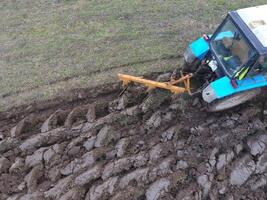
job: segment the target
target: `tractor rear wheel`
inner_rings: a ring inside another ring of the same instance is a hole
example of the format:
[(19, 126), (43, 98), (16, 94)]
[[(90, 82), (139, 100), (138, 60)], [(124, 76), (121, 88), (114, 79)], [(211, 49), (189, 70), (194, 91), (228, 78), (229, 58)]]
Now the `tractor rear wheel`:
[(236, 106), (242, 104), (255, 97), (261, 93), (261, 89), (255, 89), (247, 91), (238, 93), (220, 100), (218, 100), (207, 107), (209, 112), (213, 112), (222, 111)]

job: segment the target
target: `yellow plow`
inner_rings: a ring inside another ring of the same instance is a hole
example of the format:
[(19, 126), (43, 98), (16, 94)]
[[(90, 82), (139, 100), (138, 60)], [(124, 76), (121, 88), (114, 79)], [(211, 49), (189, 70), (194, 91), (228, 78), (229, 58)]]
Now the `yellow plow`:
[[(141, 77), (137, 77), (129, 75), (122, 74), (118, 74), (119, 80), (122, 81), (124, 86), (127, 86), (130, 82), (134, 82), (142, 84), (149, 88), (147, 89), (150, 90), (157, 88), (165, 89), (170, 91), (175, 94), (179, 94), (187, 92), (190, 94), (191, 94), (190, 85), (190, 79), (192, 78), (192, 74), (183, 75), (181, 72), (181, 78), (177, 79), (178, 80), (172, 79), (168, 82), (161, 82), (145, 79)], [(184, 83), (184, 87), (178, 86), (175, 85), (180, 83)]]

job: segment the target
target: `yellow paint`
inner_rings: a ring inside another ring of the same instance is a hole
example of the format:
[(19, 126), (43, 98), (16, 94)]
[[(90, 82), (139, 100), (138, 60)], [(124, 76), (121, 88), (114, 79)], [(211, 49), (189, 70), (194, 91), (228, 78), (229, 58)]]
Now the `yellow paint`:
[[(183, 93), (187, 91), (190, 95), (191, 94), (190, 89), (190, 78), (193, 76), (189, 75), (183, 76), (179, 79), (177, 80), (173, 80), (170, 82), (159, 82), (151, 80), (144, 79), (140, 77), (137, 77), (129, 75), (122, 74), (118, 74), (119, 80), (123, 81), (123, 85), (127, 85), (131, 82), (135, 82), (137, 83), (144, 84), (148, 89), (149, 90), (157, 88), (160, 88), (168, 90), (172, 92), (173, 93), (178, 94)], [(181, 82), (184, 82), (185, 87), (182, 87), (176, 86), (174, 85)]]

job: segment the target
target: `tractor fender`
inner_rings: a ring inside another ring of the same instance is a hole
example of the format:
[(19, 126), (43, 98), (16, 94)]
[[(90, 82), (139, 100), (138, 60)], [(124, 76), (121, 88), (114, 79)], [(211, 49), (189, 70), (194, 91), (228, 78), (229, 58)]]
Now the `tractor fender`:
[(226, 97), (222, 99), (219, 99), (208, 105), (207, 110), (209, 112), (216, 112), (225, 110), (236, 106), (244, 103), (254, 98), (260, 94), (261, 93), (261, 89), (259, 88), (255, 89), (254, 89), (237, 93), (231, 96)]
[(222, 99), (226, 97), (231, 96), (238, 93), (243, 92), (262, 87), (267, 86), (267, 81), (266, 77), (262, 74), (260, 74), (253, 77), (248, 77), (241, 80), (236, 80), (236, 87), (234, 87), (231, 83), (231, 79), (227, 76), (222, 77), (210, 83), (202, 92), (202, 97), (205, 102), (210, 103), (217, 99)]
[(209, 85), (202, 91), (202, 97), (205, 102), (210, 103), (217, 99), (218, 97), (216, 95), (215, 90), (211, 87), (213, 86)]

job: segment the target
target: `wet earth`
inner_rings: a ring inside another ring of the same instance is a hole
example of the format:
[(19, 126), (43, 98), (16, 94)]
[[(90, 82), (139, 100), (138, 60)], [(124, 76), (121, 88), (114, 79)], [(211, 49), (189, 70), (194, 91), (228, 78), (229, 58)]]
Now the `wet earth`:
[(217, 113), (207, 113), (198, 98), (190, 98), (185, 95), (173, 95), (163, 90), (154, 90), (147, 93), (146, 88), (136, 85), (130, 87), (123, 95), (119, 96), (121, 89), (118, 83), (104, 88), (99, 88), (93, 91), (78, 91), (72, 94), (75, 98), (54, 102), (36, 104), (6, 112), (1, 114), (0, 151), (0, 199), (17, 200), (48, 200), (52, 199), (69, 200), (99, 200), (107, 199), (118, 200), (133, 199), (140, 200), (144, 199), (153, 200), (161, 199), (196, 200), (205, 199), (216, 200), (267, 199), (267, 120), (262, 119), (267, 112), (263, 110), (258, 101), (253, 101), (228, 111)]

